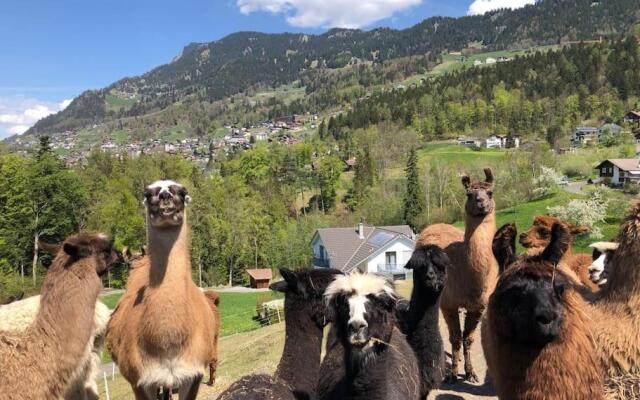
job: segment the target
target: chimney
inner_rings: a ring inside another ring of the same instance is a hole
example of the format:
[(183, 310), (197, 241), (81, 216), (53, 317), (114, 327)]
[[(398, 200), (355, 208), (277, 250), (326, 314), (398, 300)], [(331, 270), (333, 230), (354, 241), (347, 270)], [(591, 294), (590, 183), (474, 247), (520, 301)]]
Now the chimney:
[(364, 238), (364, 224), (362, 220), (361, 221), (358, 225), (358, 233), (359, 239), (363, 240)]

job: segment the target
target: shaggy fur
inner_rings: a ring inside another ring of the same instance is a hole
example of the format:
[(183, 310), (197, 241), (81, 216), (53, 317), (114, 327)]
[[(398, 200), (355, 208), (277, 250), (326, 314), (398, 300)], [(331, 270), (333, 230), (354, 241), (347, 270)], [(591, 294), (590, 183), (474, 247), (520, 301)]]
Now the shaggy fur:
[(446, 271), (450, 263), (446, 253), (436, 246), (418, 246), (415, 250), (405, 268), (413, 270), (413, 288), (409, 308), (406, 316), (407, 320), (405, 324), (406, 328), (407, 339), (417, 358), (421, 376), (421, 398), (426, 398), (432, 389), (439, 387), (444, 377), (445, 365), (445, 357), (443, 343), (439, 327), (439, 310), (440, 296), (446, 281)]
[(520, 259), (502, 275), (491, 298), (482, 328), (482, 342), (489, 373), (497, 390), (500, 399), (529, 400), (586, 400), (603, 398), (603, 372), (599, 365), (586, 311), (587, 306), (582, 297), (573, 286), (580, 284), (572, 278), (572, 274), (566, 275), (563, 266), (556, 271), (554, 267), (570, 246), (571, 235), (564, 225), (556, 224), (553, 228), (552, 238), (548, 246), (541, 255)]
[(76, 235), (68, 238), (55, 258), (43, 283), (40, 304), (35, 320), (25, 331), (18, 333), (0, 333), (0, 363), (2, 370), (0, 377), (0, 391), (3, 399), (15, 400), (30, 399), (57, 399), (63, 395), (83, 359), (86, 359), (86, 353), (94, 330), (96, 301), (102, 286), (100, 276), (113, 264), (118, 261), (118, 255), (113, 249), (110, 242), (101, 235)]
[(182, 185), (169, 181), (158, 181), (145, 189), (145, 202), (147, 213), (147, 225), (148, 255), (138, 261), (130, 272), (126, 290), (113, 314), (108, 326), (106, 341), (111, 355), (123, 375), (131, 385), (137, 400), (155, 399), (161, 387), (170, 397), (175, 388), (182, 399), (192, 400), (197, 397), (204, 368), (208, 367), (214, 352), (215, 330), (212, 322), (215, 317), (209, 302), (193, 281), (191, 274), (191, 264), (186, 207), (190, 200), (186, 190)]
[[(548, 216), (536, 216), (534, 220), (533, 225), (529, 230), (520, 235), (520, 241), (521, 245), (526, 248), (527, 255), (536, 255), (543, 251), (545, 247), (549, 244), (552, 226), (556, 223), (563, 222), (554, 217)], [(574, 272), (584, 286), (592, 291), (596, 291), (600, 289), (590, 278), (588, 269), (592, 262), (592, 255), (584, 254), (573, 254), (571, 246), (565, 254), (561, 262)], [(564, 222), (569, 228), (572, 236), (571, 242), (572, 244), (575, 236), (588, 232), (587, 228), (581, 227), (576, 227)]]
[(499, 273), (502, 274), (505, 269), (517, 260), (516, 246), (517, 229), (515, 223), (508, 223), (499, 228), (494, 237), (492, 245), (492, 250), (499, 267)]
[(212, 309), (214, 317), (213, 322), (214, 330), (215, 330), (213, 351), (209, 365), (209, 380), (207, 381), (207, 385), (212, 386), (214, 385), (216, 372), (218, 364), (218, 343), (220, 328), (220, 315), (218, 310), (220, 299), (218, 293), (212, 290), (204, 291), (204, 294), (208, 301)]
[(274, 376), (260, 375), (249, 375), (238, 380), (219, 396), (219, 400), (261, 400), (266, 399), (289, 400), (308, 400), (316, 398), (316, 386), (318, 382), (323, 330), (328, 321), (323, 295), (327, 287), (340, 272), (332, 269), (300, 269), (294, 272), (283, 268), (279, 271), (285, 280), (271, 285), (271, 289), (285, 293), (285, 327), (286, 333), (283, 353)]
[(384, 400), (416, 399), (420, 398), (420, 373), (415, 356), (405, 337), (395, 325), (395, 309), (396, 295), (392, 286), (380, 276), (355, 274), (339, 277), (330, 285), (325, 294), (335, 326), (335, 340), (322, 363), (318, 392), (320, 399), (351, 399)]
[[(111, 312), (106, 305), (97, 300), (95, 309), (93, 330), (91, 339), (88, 343), (83, 357), (71, 379), (63, 397), (67, 400), (81, 400), (98, 399), (99, 395), (96, 380), (101, 360), (101, 352), (107, 325)], [(0, 325), (4, 331), (14, 334), (25, 331), (35, 320), (39, 308), (41, 296), (38, 295), (0, 307)]]
[(590, 312), (600, 359), (605, 367), (609, 377), (614, 377), (629, 373), (634, 374), (640, 374), (640, 202), (636, 202), (622, 224), (617, 241), (619, 245), (610, 262), (610, 272), (607, 283), (600, 293), (598, 299), (592, 303)]
[[(441, 297), (441, 309), (448, 327), (450, 341), (452, 348), (452, 366), (446, 381), (456, 382), (461, 348), (464, 347), (465, 365), (465, 379), (474, 382), (478, 381), (471, 360), (471, 347), (474, 341), (476, 329), (488, 302), (489, 295), (493, 292), (498, 276), (498, 266), (492, 251), (492, 244), (495, 231), (495, 204), (492, 197), (493, 177), (491, 169), (485, 169), (485, 181), (471, 183), (469, 177), (463, 177), (462, 182), (468, 195), (465, 210), (465, 232), (450, 225), (438, 224), (429, 226), (422, 231), (418, 239), (418, 244), (423, 245), (432, 244), (444, 249), (451, 262), (447, 275), (447, 281)], [(467, 310), (463, 330), (461, 330), (459, 312), (460, 308)]]
[(618, 244), (613, 242), (597, 242), (589, 245), (592, 249), (592, 263), (588, 269), (589, 273), (590, 279), (601, 288), (606, 284), (610, 270), (610, 260), (618, 246)]

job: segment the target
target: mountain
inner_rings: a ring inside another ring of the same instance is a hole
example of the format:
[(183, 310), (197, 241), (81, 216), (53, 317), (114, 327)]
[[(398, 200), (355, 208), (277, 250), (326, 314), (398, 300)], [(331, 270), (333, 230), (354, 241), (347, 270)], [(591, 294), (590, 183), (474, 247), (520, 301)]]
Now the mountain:
[(513, 49), (571, 41), (590, 40), (623, 34), (636, 22), (640, 20), (640, 11), (636, 0), (543, 0), (534, 5), (515, 10), (501, 10), (477, 16), (467, 16), (458, 18), (432, 17), (408, 29), (398, 30), (382, 28), (369, 31), (334, 29), (320, 35), (296, 34), (268, 34), (253, 32), (237, 32), (215, 42), (190, 44), (170, 63), (156, 68), (142, 76), (125, 78), (101, 90), (84, 92), (62, 111), (41, 120), (25, 134), (48, 134), (121, 119), (142, 116), (166, 109), (187, 99), (201, 103), (212, 103), (258, 87), (275, 87), (297, 81), (312, 71), (338, 70), (353, 64), (378, 64), (406, 57), (421, 56), (435, 61), (442, 52), (459, 51), (472, 46), (480, 46), (488, 50)]

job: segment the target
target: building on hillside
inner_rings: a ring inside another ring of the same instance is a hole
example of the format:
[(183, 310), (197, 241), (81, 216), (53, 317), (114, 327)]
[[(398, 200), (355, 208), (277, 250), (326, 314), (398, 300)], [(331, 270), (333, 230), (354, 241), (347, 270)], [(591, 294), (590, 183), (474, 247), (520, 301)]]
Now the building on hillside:
[(609, 159), (602, 161), (599, 165), (595, 167), (599, 172), (599, 176), (602, 181), (607, 182), (612, 186), (620, 186), (626, 183), (640, 183), (640, 159)]
[(621, 126), (614, 123), (608, 123), (610, 124), (605, 124), (600, 128), (599, 129), (599, 138), (600, 140), (603, 136), (607, 134), (616, 135), (616, 136), (621, 134), (623, 129)]
[(505, 144), (505, 148), (513, 149), (515, 148), (516, 149), (520, 147), (520, 140), (519, 136), (511, 135), (510, 135), (506, 137)]
[(494, 58), (488, 57), (487, 59), (486, 57), (485, 64), (490, 65), (498, 63), (496, 62), (498, 61)]
[(475, 60), (474, 61), (474, 66), (480, 66), (484, 63), (482, 62), (484, 61), (477, 59)]
[(346, 273), (356, 270), (367, 273), (378, 273), (393, 277), (395, 279), (405, 279), (412, 273), (404, 268), (405, 264), (410, 260), (415, 244), (415, 235), (409, 225), (373, 227), (360, 223), (357, 227), (317, 229), (313, 237), (311, 243), (314, 255), (314, 260), (313, 264), (315, 268), (334, 268)]
[(458, 145), (460, 145), (472, 147), (480, 147), (482, 143), (478, 138), (459, 137), (457, 140)]
[(632, 110), (634, 111), (629, 111), (625, 116), (624, 120), (628, 123), (635, 123), (640, 124), (640, 110)]
[(506, 136), (498, 135), (491, 135), (490, 137), (485, 140), (485, 144), (486, 148), (504, 148), (506, 144)]
[(272, 277), (272, 270), (267, 268), (262, 269), (247, 269), (246, 272), (248, 274), (250, 281), (250, 288), (261, 289), (268, 288)]
[(591, 127), (583, 126), (581, 127), (576, 127), (573, 132), (571, 138), (571, 142), (572, 146), (587, 145), (592, 142), (596, 142), (600, 135), (600, 130), (595, 127)]
[(268, 138), (268, 133), (266, 132), (258, 132), (253, 135), (255, 140), (258, 141), (266, 141)]

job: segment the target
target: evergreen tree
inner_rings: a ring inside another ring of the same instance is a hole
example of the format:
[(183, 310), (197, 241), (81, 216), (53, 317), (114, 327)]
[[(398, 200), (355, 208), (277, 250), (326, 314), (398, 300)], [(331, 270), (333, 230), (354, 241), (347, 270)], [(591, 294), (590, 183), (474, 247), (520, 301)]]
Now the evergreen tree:
[(404, 222), (411, 226), (416, 231), (419, 227), (417, 224), (417, 217), (422, 213), (425, 208), (425, 198), (420, 184), (418, 167), (417, 162), (417, 154), (415, 148), (412, 148), (410, 152), (405, 171), (407, 184), (403, 207), (403, 214)]
[(327, 128), (324, 118), (319, 125), (318, 134), (320, 139), (323, 140), (326, 138), (327, 134)]

